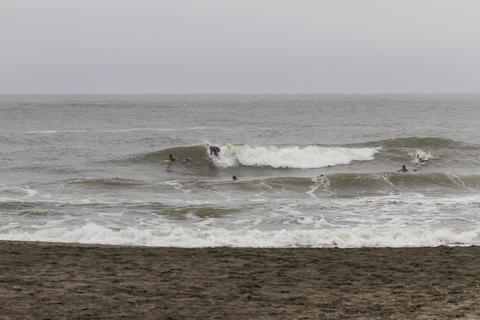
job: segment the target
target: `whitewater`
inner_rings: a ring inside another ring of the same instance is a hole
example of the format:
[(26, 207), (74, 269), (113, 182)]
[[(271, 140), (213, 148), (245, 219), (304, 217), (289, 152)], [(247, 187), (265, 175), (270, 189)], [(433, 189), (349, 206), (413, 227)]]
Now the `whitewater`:
[(319, 168), (351, 163), (352, 161), (373, 160), (373, 156), (378, 150), (370, 148), (348, 148), (332, 147), (310, 146), (300, 147), (296, 146), (286, 147), (268, 146), (232, 145), (226, 145), (221, 147), (222, 153), (222, 157), (215, 163), (222, 167), (229, 167), (237, 165), (246, 166), (253, 166), (279, 168), (301, 168), (305, 169), (312, 168)]

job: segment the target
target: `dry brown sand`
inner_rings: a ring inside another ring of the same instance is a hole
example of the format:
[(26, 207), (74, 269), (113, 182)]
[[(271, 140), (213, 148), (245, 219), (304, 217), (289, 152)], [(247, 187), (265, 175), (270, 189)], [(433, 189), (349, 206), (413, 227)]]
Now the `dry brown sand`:
[(392, 319), (450, 319), (457, 318), (480, 319), (480, 247), (326, 249), (264, 249), (218, 248), (191, 249), (106, 246), (0, 241), (0, 318), (37, 319), (124, 319)]

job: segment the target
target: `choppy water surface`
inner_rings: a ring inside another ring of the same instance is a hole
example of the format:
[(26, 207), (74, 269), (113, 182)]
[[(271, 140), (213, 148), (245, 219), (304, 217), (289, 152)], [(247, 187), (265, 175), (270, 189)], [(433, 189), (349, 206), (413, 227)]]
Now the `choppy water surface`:
[[(284, 247), (310, 246), (314, 247), (409, 246), (462, 245), (480, 244), (480, 96), (470, 95), (451, 96), (326, 95), (140, 96), (0, 96), (0, 239), (190, 247), (213, 246)], [(212, 144), (220, 147), (220, 160), (210, 156), (208, 149)], [(168, 154), (173, 154), (178, 161), (167, 163)], [(396, 172), (405, 164), (408, 173)]]

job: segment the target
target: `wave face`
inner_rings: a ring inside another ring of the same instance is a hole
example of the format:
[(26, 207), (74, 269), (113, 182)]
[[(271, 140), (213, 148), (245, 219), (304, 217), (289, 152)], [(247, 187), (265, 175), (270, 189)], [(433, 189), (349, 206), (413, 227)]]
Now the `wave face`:
[(480, 189), (480, 175), (459, 176), (454, 174), (440, 173), (418, 173), (414, 174), (392, 173), (375, 173), (373, 174), (342, 174), (334, 175), (329, 179), (331, 188), (335, 187), (341, 190), (358, 188), (362, 190), (387, 190), (388, 192), (397, 191), (406, 191), (425, 192), (423, 193), (438, 191), (442, 192), (446, 188), (452, 190), (458, 190), (471, 191)]
[(448, 148), (479, 148), (480, 146), (450, 139), (437, 137), (407, 137), (405, 138), (400, 138), (372, 141), (358, 144), (360, 145), (369, 146), (381, 146), (384, 148), (427, 148), (431, 149)]

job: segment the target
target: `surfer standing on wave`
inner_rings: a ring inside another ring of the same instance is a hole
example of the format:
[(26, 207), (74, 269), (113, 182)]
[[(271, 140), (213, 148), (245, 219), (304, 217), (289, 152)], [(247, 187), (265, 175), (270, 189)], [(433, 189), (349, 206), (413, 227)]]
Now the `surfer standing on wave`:
[(404, 173), (408, 172), (408, 170), (405, 165), (402, 165), (402, 168), (397, 171), (398, 172)]
[(169, 160), (173, 162), (177, 161), (176, 160), (176, 159), (170, 152), (169, 156)]
[(210, 155), (214, 155), (219, 159), (220, 159), (219, 155), (220, 149), (219, 147), (215, 146), (210, 146)]

